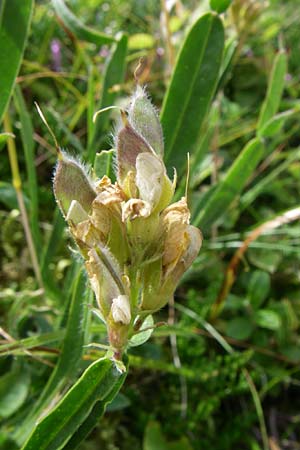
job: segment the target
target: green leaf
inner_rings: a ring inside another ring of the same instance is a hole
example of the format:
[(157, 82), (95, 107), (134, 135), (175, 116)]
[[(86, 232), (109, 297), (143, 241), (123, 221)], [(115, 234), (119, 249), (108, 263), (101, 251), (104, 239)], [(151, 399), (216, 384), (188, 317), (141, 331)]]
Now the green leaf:
[(0, 103), (0, 122), (1, 122), (12, 92), (15, 80), (18, 74), (26, 42), (32, 15), (33, 5), (33, 0), (21, 0), (2, 0), (0, 7), (0, 84), (1, 88)]
[(217, 186), (213, 193), (209, 198), (206, 204), (195, 219), (193, 223), (201, 228), (204, 232), (224, 214), (230, 205), (243, 189), (248, 179), (255, 169), (262, 157), (264, 148), (260, 139), (256, 138), (248, 143), (233, 163), (227, 173)]
[(187, 439), (183, 436), (180, 440), (173, 442), (167, 442), (162, 432), (160, 424), (157, 422), (149, 422), (146, 429), (144, 439), (143, 446), (143, 450), (193, 450)]
[(30, 384), (30, 377), (28, 371), (25, 370), (15, 369), (7, 373), (0, 378), (0, 418), (6, 418), (10, 416), (20, 408), (24, 402), (27, 396), (29, 390)]
[(14, 94), (14, 102), (20, 117), (21, 125), (21, 135), (22, 141), (26, 164), (28, 188), (30, 199), (30, 220), (31, 230), (36, 250), (39, 256), (41, 253), (41, 238), (39, 226), (38, 207), (38, 193), (37, 178), (35, 166), (35, 145), (33, 137), (33, 128), (30, 116), (27, 109), (20, 87), (17, 84)]
[(251, 304), (254, 308), (258, 308), (262, 304), (269, 294), (271, 282), (270, 276), (266, 271), (255, 270), (251, 276), (250, 281), (248, 287), (247, 295)]
[(267, 329), (276, 331), (277, 330), (281, 327), (282, 322), (280, 317), (279, 314), (272, 310), (266, 309), (262, 309), (256, 312), (254, 319), (255, 318), (256, 323), (259, 327)]
[[(8, 183), (9, 182), (0, 181), (0, 203), (2, 203), (10, 209), (18, 209), (18, 203), (15, 189), (12, 184)], [(29, 205), (29, 198), (23, 195), (25, 206), (28, 207)]]
[(91, 28), (84, 25), (69, 9), (65, 4), (63, 0), (52, 0), (52, 4), (58, 17), (61, 19), (64, 24), (78, 39), (93, 43), (99, 46), (113, 42), (114, 42), (114, 38), (103, 33), (101, 33)]
[(119, 393), (112, 401), (108, 406), (107, 405), (106, 411), (109, 412), (119, 411), (124, 409), (131, 405), (131, 402), (129, 398), (123, 394), (121, 393)]
[(143, 446), (143, 450), (166, 450), (167, 443), (162, 433), (160, 425), (158, 422), (149, 422), (146, 429)]
[[(133, 347), (141, 345), (147, 341), (151, 336), (153, 332), (153, 328), (154, 322), (152, 315), (148, 315), (141, 327), (140, 332), (132, 336), (129, 342), (129, 347)], [(145, 329), (147, 330), (143, 331), (141, 331)]]
[(198, 138), (201, 126), (207, 113), (217, 86), (222, 59), (224, 43), (224, 34), (222, 22), (214, 13), (206, 13), (197, 20), (189, 32), (180, 51), (169, 87), (163, 102), (161, 117), (165, 140), (165, 158), (170, 166), (175, 166), (180, 173), (186, 159), (187, 152), (192, 152)]
[(247, 191), (241, 198), (240, 205), (240, 211), (246, 208), (263, 192), (268, 189), (273, 181), (277, 179), (281, 173), (291, 167), (294, 160), (299, 160), (300, 156), (299, 149), (294, 149), (294, 151), (286, 157), (286, 158), (282, 163), (277, 166), (260, 180), (255, 183), (252, 188)]
[(122, 373), (116, 368), (114, 362), (106, 358), (103, 358), (91, 364), (72, 388), (68, 392), (51, 412), (37, 425), (32, 434), (24, 446), (22, 450), (57, 450), (61, 448), (67, 449), (75, 449), (82, 440), (91, 430), (105, 410), (106, 406), (118, 392), (126, 377), (126, 372)]
[(283, 126), (287, 120), (295, 114), (299, 112), (299, 110), (295, 109), (297, 110), (289, 110), (282, 113), (277, 114), (269, 120), (259, 129), (257, 133), (259, 137), (272, 137), (276, 134), (280, 132)]
[(242, 340), (248, 339), (251, 335), (253, 331), (254, 327), (249, 318), (245, 317), (238, 317), (228, 321), (226, 328), (226, 332), (228, 336), (235, 339)]
[(67, 381), (73, 378), (76, 374), (76, 370), (81, 360), (83, 350), (86, 318), (87, 314), (87, 306), (84, 300), (86, 291), (86, 279), (84, 271), (80, 270), (74, 280), (70, 307), (66, 330), (59, 359), (57, 364), (48, 381), (40, 397), (35, 403), (33, 410), (24, 423), (18, 430), (15, 437), (21, 445), (28, 436), (38, 417), (45, 408), (48, 407), (50, 402)]
[[(43, 249), (43, 253), (41, 263), (41, 271), (43, 280), (47, 290), (54, 291), (58, 291), (57, 287), (51, 276), (50, 268), (56, 251), (60, 244), (62, 239), (64, 230), (66, 226), (66, 223), (58, 207), (56, 207), (53, 218), (52, 230), (48, 240)], [(59, 296), (61, 293), (59, 290)]]
[(95, 159), (94, 166), (93, 166), (95, 173), (98, 178), (102, 178), (105, 174), (106, 175), (110, 178), (113, 176), (112, 167), (113, 156), (116, 152), (112, 149), (108, 150), (104, 150), (99, 153), (96, 154)]
[(280, 102), (283, 90), (284, 89), (285, 77), (287, 70), (287, 56), (285, 51), (280, 51), (275, 57), (268, 85), (268, 88), (265, 100), (260, 111), (257, 127), (258, 130), (261, 130), (266, 123), (275, 115), (279, 107)]
[[(124, 82), (124, 78), (126, 65), (127, 45), (128, 40), (126, 35), (122, 34), (118, 39), (111, 49), (111, 53), (106, 63), (102, 88), (101, 100), (96, 109), (102, 109), (113, 105), (117, 97), (118, 93), (114, 88)], [(91, 126), (92, 134), (89, 138), (88, 158), (91, 162), (94, 160), (95, 154), (99, 149), (99, 143), (103, 142), (107, 136), (106, 134), (101, 135), (104, 131), (108, 121), (110, 112), (106, 111), (97, 116), (96, 123)]]
[(210, 5), (211, 9), (215, 11), (220, 14), (226, 11), (230, 5), (232, 0), (210, 0)]

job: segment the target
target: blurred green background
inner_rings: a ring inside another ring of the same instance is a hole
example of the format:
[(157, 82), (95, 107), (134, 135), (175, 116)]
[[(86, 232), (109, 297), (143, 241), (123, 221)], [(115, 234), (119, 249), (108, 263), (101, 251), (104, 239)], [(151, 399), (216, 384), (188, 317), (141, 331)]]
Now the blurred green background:
[[(39, 1), (35, 3), (24, 56), (1, 130), (14, 133), (15, 139), (0, 138), (1, 175), (0, 186), (1, 301), (0, 390), (0, 449), (20, 449), (20, 431), (29, 412), (38, 401), (64, 347), (73, 290), (72, 283), (80, 263), (57, 207), (51, 190), (56, 154), (52, 139), (37, 113), (34, 102), (40, 105), (61, 146), (85, 161), (93, 162), (95, 153), (111, 147), (114, 122), (119, 115), (114, 111), (103, 114), (94, 126), (91, 119), (96, 109), (115, 104), (123, 106), (135, 87), (134, 72), (142, 56), (141, 83), (146, 85), (154, 104), (160, 109), (174, 69), (178, 52), (190, 27), (204, 12), (225, 6), (221, 16), (225, 30), (225, 53), (216, 91), (197, 138), (190, 149), (182, 149), (178, 173), (178, 198), (183, 195), (186, 181), (185, 156), (187, 150), (191, 151), (191, 173), (189, 183), (189, 199), (193, 223), (202, 229), (205, 238), (199, 256), (177, 290), (175, 302), (162, 310), (156, 319), (170, 324), (156, 329), (148, 342), (129, 351), (130, 373), (122, 390), (90, 437), (80, 446), (80, 450), (132, 450), (166, 450), (300, 449), (300, 343), (299, 330), (300, 308), (300, 151), (299, 112), (300, 74), (299, 41), (300, 4), (294, 0), (269, 0), (197, 1), (126, 1), (70, 0), (65, 4), (81, 24), (66, 21), (60, 1)], [(80, 350), (78, 361), (61, 372), (61, 384), (57, 382), (53, 391), (57, 396), (67, 388), (89, 362), (100, 355), (101, 351), (81, 346), (93, 342), (106, 342), (104, 326), (87, 309), (79, 312), (74, 327), (85, 321), (79, 340)], [(22, 184), (21, 188), (37, 259), (35, 269), (25, 235), (7, 151), (8, 145), (15, 145)], [(240, 165), (238, 157), (254, 137), (262, 141), (263, 154)], [(79, 294), (78, 302), (91, 305), (92, 297), (87, 286)], [(273, 112), (263, 125), (262, 118), (266, 107)], [(228, 176), (232, 167), (236, 167), (237, 180)], [(171, 170), (175, 152), (166, 163)], [(190, 121), (197, 120), (191, 112)]]

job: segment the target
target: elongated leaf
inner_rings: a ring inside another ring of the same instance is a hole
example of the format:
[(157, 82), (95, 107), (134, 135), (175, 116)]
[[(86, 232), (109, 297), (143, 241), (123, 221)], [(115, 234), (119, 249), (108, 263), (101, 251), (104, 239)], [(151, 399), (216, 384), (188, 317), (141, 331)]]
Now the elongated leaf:
[(105, 174), (106, 175), (113, 180), (114, 176), (112, 169), (113, 155), (114, 157), (115, 151), (112, 149), (108, 150), (104, 150), (99, 153), (97, 153), (94, 162), (94, 166), (93, 166), (95, 173), (98, 178), (102, 178)]
[(192, 151), (199, 135), (201, 126), (209, 108), (218, 81), (224, 44), (224, 33), (221, 20), (212, 13), (207, 13), (199, 18), (190, 30), (180, 51), (169, 88), (164, 99), (161, 115), (161, 120), (164, 132), (165, 142), (165, 157), (170, 166), (174, 166), (180, 171), (186, 158), (186, 153)]
[(13, 89), (14, 83), (19, 71), (26, 42), (32, 14), (33, 6), (33, 0), (4, 0), (0, 5), (0, 84), (1, 88), (0, 103), (0, 123), (4, 113)]
[(86, 290), (86, 280), (82, 269), (74, 280), (72, 296), (65, 336), (62, 344), (62, 348), (59, 360), (40, 397), (36, 403), (31, 414), (17, 432), (15, 438), (21, 445), (28, 436), (38, 417), (41, 413), (43, 409), (49, 405), (49, 403), (66, 382), (73, 378), (76, 374), (76, 370), (81, 359), (84, 341), (86, 314), (87, 307), (84, 301), (84, 294)]
[(262, 129), (262, 128), (276, 113), (278, 109), (284, 87), (285, 77), (287, 70), (287, 54), (283, 51), (281, 51), (276, 55), (272, 69), (268, 86), (267, 94), (261, 109), (257, 126), (258, 130)]
[[(18, 204), (15, 189), (12, 184), (8, 183), (9, 182), (0, 181), (0, 203), (2, 203), (8, 207), (10, 209), (18, 208)], [(30, 202), (27, 196), (23, 195), (24, 202), (26, 207), (29, 207)]]
[[(106, 409), (107, 404), (109, 406), (116, 397), (126, 378), (126, 374), (121, 375), (120, 372), (114, 372), (110, 380), (111, 385), (111, 389), (109, 393), (105, 398), (105, 402), (102, 400), (97, 401), (93, 407), (92, 411), (76, 432), (68, 442), (64, 449), (65, 450), (75, 450), (80, 444), (89, 434), (97, 424), (99, 420), (102, 416)], [(127, 400), (127, 405), (129, 403)]]
[(47, 243), (44, 248), (44, 251), (42, 257), (41, 269), (42, 275), (46, 288), (52, 291), (57, 291), (57, 288), (50, 275), (50, 265), (57, 249), (60, 244), (62, 237), (66, 224), (58, 207), (56, 207), (54, 215), (52, 229), (51, 234)]
[(14, 96), (14, 101), (20, 117), (21, 125), (21, 134), (25, 158), (26, 164), (28, 188), (31, 202), (30, 203), (30, 220), (31, 230), (36, 250), (39, 256), (41, 253), (41, 239), (39, 226), (38, 209), (38, 194), (37, 179), (35, 165), (35, 159), (34, 155), (35, 145), (33, 138), (33, 129), (31, 119), (26, 106), (20, 87), (16, 85)]
[[(23, 450), (57, 450), (61, 448), (69, 441), (74, 434), (78, 436), (78, 443), (86, 435), (85, 431), (80, 437), (80, 426), (87, 427), (90, 432), (91, 422), (96, 423), (93, 419), (97, 409), (101, 416), (105, 409), (106, 404), (111, 401), (113, 396), (118, 392), (126, 377), (126, 372), (122, 373), (115, 367), (115, 363), (105, 357), (91, 364), (88, 368), (77, 382), (69, 391), (52, 411), (39, 423), (23, 448)], [(75, 447), (63, 447), (65, 448), (76, 448), (77, 442)]]
[(27, 396), (29, 390), (30, 384), (30, 377), (29, 372), (23, 369), (18, 368), (12, 371), (8, 372), (0, 378), (0, 418), (6, 418), (12, 415), (24, 402)]
[(296, 109), (292, 110), (284, 111), (284, 112), (277, 114), (274, 116), (269, 120), (258, 130), (257, 135), (260, 137), (272, 137), (281, 131), (282, 128), (287, 120), (294, 115), (300, 112)]
[(232, 0), (210, 0), (210, 7), (214, 10), (220, 14), (226, 11), (230, 5)]
[(247, 144), (230, 168), (222, 181), (218, 185), (213, 194), (209, 198), (207, 203), (202, 210), (201, 210), (193, 223), (200, 227), (204, 232), (224, 214), (234, 199), (239, 195), (246, 183), (249, 177), (252, 173), (263, 156), (263, 146), (261, 141), (257, 137)]
[(55, 11), (64, 24), (78, 39), (93, 43), (100, 46), (106, 44), (113, 42), (114, 38), (103, 33), (101, 33), (91, 28), (84, 25), (69, 9), (66, 5), (63, 0), (52, 0), (53, 8), (54, 6)]
[(300, 150), (296, 151), (292, 152), (283, 162), (259, 181), (250, 189), (242, 196), (240, 204), (241, 210), (246, 208), (266, 189), (267, 189), (274, 180), (277, 179), (281, 172), (289, 168), (293, 162), (300, 159)]
[[(118, 92), (113, 88), (124, 81), (125, 67), (125, 60), (127, 53), (127, 47), (128, 39), (126, 35), (121, 35), (111, 50), (111, 54), (106, 64), (100, 103), (97, 107), (99, 109), (105, 108), (114, 104)], [(108, 136), (100, 134), (104, 132), (109, 116), (109, 110), (97, 116), (92, 135), (89, 140), (88, 158), (90, 162), (93, 162), (96, 152), (100, 150), (99, 146)]]

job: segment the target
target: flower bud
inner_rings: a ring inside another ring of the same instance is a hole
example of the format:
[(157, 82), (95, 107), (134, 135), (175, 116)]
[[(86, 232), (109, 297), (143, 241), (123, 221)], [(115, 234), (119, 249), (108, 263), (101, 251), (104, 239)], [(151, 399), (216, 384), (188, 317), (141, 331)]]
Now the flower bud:
[(136, 162), (137, 156), (141, 153), (153, 153), (153, 152), (145, 140), (134, 129), (128, 121), (126, 117), (123, 115), (124, 126), (119, 132), (116, 139), (117, 151), (117, 164), (118, 172), (117, 177), (118, 181), (123, 188), (126, 183), (126, 179), (127, 175), (131, 172), (135, 173), (136, 167)]
[(54, 192), (56, 200), (65, 218), (66, 217), (72, 202), (74, 200), (78, 202), (86, 212), (89, 212), (92, 202), (96, 196), (96, 194), (88, 177), (83, 166), (75, 160), (63, 153), (62, 158), (58, 162), (54, 177)]
[(117, 323), (121, 323), (125, 325), (129, 324), (131, 320), (131, 313), (129, 300), (127, 295), (119, 295), (118, 297), (113, 299), (112, 301), (111, 312), (113, 320)]
[(148, 97), (143, 87), (137, 86), (136, 92), (133, 96), (128, 112), (129, 121), (133, 127), (155, 152), (162, 157), (164, 152), (163, 136), (162, 129), (157, 112)]

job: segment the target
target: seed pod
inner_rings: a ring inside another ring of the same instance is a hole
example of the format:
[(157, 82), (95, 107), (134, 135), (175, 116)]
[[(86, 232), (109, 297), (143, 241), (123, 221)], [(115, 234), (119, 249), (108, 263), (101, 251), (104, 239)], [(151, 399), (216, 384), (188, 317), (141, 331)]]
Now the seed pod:
[(67, 217), (69, 209), (73, 200), (78, 202), (86, 212), (89, 212), (92, 203), (96, 195), (87, 174), (86, 174), (82, 165), (75, 160), (65, 155), (67, 154), (62, 154), (62, 159), (59, 160), (57, 165), (54, 177), (54, 185), (53, 183), (55, 198), (64, 216)]

